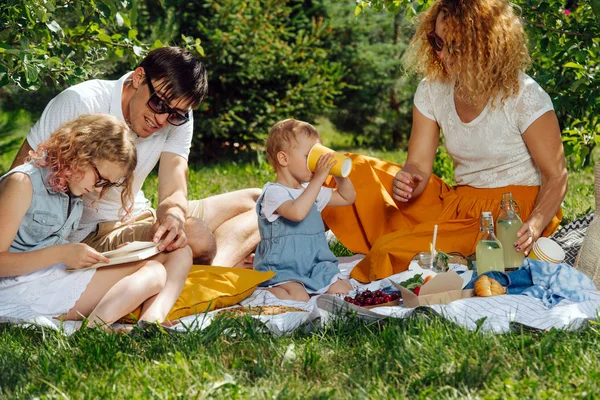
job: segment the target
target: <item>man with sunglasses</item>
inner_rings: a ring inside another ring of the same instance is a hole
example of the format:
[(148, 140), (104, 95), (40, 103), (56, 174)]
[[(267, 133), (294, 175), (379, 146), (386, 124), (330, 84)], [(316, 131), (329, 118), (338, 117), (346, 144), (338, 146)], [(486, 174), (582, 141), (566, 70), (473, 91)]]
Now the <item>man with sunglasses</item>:
[[(168, 251), (191, 245), (196, 263), (226, 265), (243, 265), (245, 259), (257, 245), (259, 239), (254, 208), (260, 189), (249, 189), (187, 202), (187, 163), (193, 135), (193, 122), (192, 111), (202, 101), (207, 91), (207, 73), (203, 64), (187, 50), (174, 47), (166, 47), (151, 51), (134, 71), (128, 73), (116, 81), (90, 80), (66, 89), (50, 101), (39, 120), (32, 128), (17, 155), (12, 167), (22, 164), (30, 150), (34, 149), (59, 126), (85, 113), (106, 113), (126, 121), (137, 137), (135, 141), (138, 157), (133, 188), (135, 194), (134, 223), (121, 224), (119, 214), (121, 189), (104, 181), (98, 170), (97, 175), (103, 185), (112, 186), (101, 199), (84, 195), (84, 212), (78, 229), (69, 237), (73, 241), (86, 243), (100, 251), (112, 250), (123, 243), (138, 240), (163, 240), (161, 246)], [(141, 190), (144, 180), (159, 161), (158, 184), (158, 207), (154, 211)]]

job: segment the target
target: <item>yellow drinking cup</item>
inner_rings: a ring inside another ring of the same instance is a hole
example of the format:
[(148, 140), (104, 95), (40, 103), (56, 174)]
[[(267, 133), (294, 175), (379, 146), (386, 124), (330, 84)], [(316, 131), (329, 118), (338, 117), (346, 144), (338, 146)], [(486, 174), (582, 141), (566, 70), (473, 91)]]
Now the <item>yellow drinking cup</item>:
[(344, 155), (328, 148), (317, 142), (311, 149), (308, 155), (307, 162), (307, 166), (310, 171), (314, 173), (318, 161), (321, 155), (328, 153), (334, 153), (332, 160), (337, 161), (331, 170), (329, 174), (340, 177), (347, 177), (350, 173), (352, 169), (352, 160)]
[(549, 262), (553, 263), (558, 264), (564, 261), (565, 257), (565, 253), (563, 249), (556, 242), (551, 239), (544, 237), (540, 237), (534, 244), (532, 250), (529, 254), (529, 257), (537, 260)]

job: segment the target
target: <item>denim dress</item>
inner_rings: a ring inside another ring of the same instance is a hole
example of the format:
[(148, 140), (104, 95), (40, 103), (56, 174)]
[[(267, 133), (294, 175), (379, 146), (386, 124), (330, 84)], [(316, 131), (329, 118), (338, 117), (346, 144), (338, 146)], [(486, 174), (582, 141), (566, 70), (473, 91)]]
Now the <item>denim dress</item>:
[[(257, 202), (258, 223), (261, 240), (255, 252), (254, 269), (258, 271), (276, 271), (276, 276), (260, 285), (263, 286), (274, 286), (284, 283), (294, 281), (303, 284), (309, 294), (325, 293), (331, 284), (335, 282), (340, 275), (340, 271), (337, 266), (338, 260), (329, 248), (325, 235), (324, 226), (320, 213), (315, 202), (306, 218), (298, 222), (291, 221), (281, 216), (271, 223), (262, 216), (261, 208), (265, 190)], [(294, 198), (290, 192), (290, 201)]]
[[(0, 317), (18, 317), (22, 319), (30, 319), (39, 316), (58, 316), (70, 310), (81, 296), (95, 273), (95, 270), (67, 272), (64, 264), (60, 263), (26, 274), (8, 277), (0, 277)], [(55, 245), (68, 243), (67, 237), (77, 226), (83, 212), (83, 203), (81, 197), (71, 197), (64, 193), (54, 191), (48, 182), (49, 169), (36, 167), (31, 163), (27, 163), (12, 170), (0, 178), (0, 181), (17, 172), (28, 175), (32, 184), (33, 194), (30, 206), (23, 218), (9, 250), (11, 252), (26, 252), (38, 250)]]

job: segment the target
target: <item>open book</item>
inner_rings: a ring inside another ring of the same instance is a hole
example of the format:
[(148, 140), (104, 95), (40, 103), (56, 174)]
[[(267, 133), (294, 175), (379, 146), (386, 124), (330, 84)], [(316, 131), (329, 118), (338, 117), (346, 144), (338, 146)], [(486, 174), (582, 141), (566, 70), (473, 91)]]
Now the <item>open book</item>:
[(134, 241), (118, 249), (101, 253), (111, 261), (108, 263), (97, 263), (89, 267), (79, 269), (77, 270), (93, 269), (143, 260), (153, 256), (161, 252), (158, 247), (161, 242), (158, 243), (142, 241)]

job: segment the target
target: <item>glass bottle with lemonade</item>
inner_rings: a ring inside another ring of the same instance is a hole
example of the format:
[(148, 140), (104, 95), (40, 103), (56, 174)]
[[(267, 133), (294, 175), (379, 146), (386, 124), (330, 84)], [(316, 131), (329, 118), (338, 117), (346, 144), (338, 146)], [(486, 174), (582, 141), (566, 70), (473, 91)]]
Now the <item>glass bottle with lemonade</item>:
[(502, 245), (494, 234), (494, 226), (493, 217), (491, 212), (482, 212), (480, 223), (480, 230), (481, 234), (476, 247), (476, 252), (477, 272), (480, 274), (490, 271), (497, 271), (504, 272), (504, 255)]
[(524, 254), (521, 252), (517, 252), (513, 244), (517, 241), (517, 233), (522, 225), (522, 221), (519, 216), (517, 203), (514, 201), (510, 192), (506, 192), (502, 194), (501, 207), (501, 211), (498, 218), (496, 231), (497, 236), (503, 247), (505, 269), (518, 269), (524, 261)]

